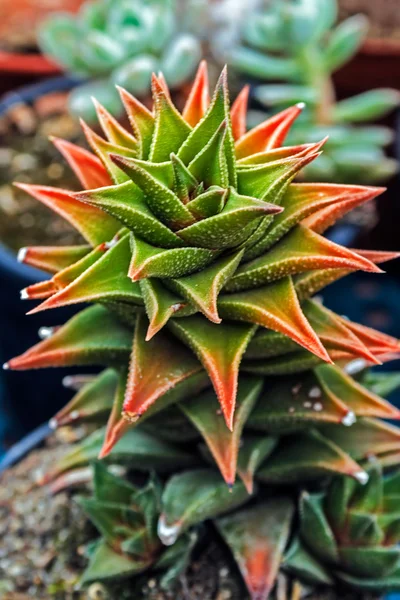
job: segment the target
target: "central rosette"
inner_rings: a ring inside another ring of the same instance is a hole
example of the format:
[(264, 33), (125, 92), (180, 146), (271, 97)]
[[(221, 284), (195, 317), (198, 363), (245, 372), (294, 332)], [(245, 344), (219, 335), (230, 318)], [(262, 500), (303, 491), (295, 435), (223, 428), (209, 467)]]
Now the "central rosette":
[[(286, 134), (303, 107), (297, 104), (246, 132), (247, 88), (230, 107), (226, 71), (221, 76), (210, 101), (206, 68), (202, 64), (182, 114), (174, 106), (162, 77), (153, 77), (152, 89), (155, 108), (151, 111), (124, 90), (119, 90), (134, 132), (126, 130), (97, 102), (96, 108), (106, 140), (83, 124), (89, 144), (98, 157), (63, 141), (55, 141), (77, 173), (86, 190), (78, 193), (37, 186), (22, 186), (35, 197), (67, 217), (86, 238), (88, 245), (58, 250), (27, 249), (23, 254), (24, 259), (46, 262), (54, 277), (24, 290), (24, 297), (46, 299), (35, 311), (81, 302), (101, 303), (88, 314), (85, 330), (92, 328), (92, 318), (101, 318), (105, 327), (112, 314), (135, 331), (124, 394), (114, 414), (134, 421), (156, 403), (205, 370), (216, 392), (228, 427), (233, 427), (240, 369), (261, 375), (277, 369), (267, 359), (291, 353), (294, 363), (286, 368), (291, 372), (350, 355), (375, 360), (371, 353), (342, 320), (309, 298), (331, 280), (350, 270), (380, 270), (366, 257), (330, 242), (319, 234), (347, 211), (379, 194), (379, 189), (340, 185), (292, 183), (297, 173), (318, 156), (322, 143), (282, 147)], [(101, 322), (96, 347), (102, 361), (108, 341), (102, 338)], [(12, 368), (34, 363), (31, 355), (11, 363)], [(118, 345), (125, 338), (117, 324)], [(111, 361), (116, 360), (118, 352), (111, 351)], [(82, 331), (80, 324), (73, 337)]]

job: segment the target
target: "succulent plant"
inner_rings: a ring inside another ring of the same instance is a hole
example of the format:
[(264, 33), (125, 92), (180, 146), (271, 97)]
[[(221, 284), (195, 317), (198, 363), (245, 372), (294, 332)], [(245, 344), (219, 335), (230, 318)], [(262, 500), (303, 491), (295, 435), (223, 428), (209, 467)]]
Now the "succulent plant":
[(337, 16), (337, 0), (271, 0), (262, 8), (249, 14), (244, 22), (242, 34), (242, 43), (230, 50), (228, 60), (235, 69), (260, 81), (272, 82), (255, 86), (254, 97), (263, 105), (272, 111), (280, 110), (295, 102), (304, 101), (308, 107), (289, 138), (292, 144), (317, 141), (329, 134), (329, 138), (324, 155), (305, 169), (304, 176), (310, 180), (374, 183), (387, 179), (397, 171), (396, 160), (385, 157), (384, 147), (392, 141), (392, 133), (387, 127), (362, 124), (378, 120), (399, 104), (400, 94), (394, 89), (374, 89), (340, 101), (336, 100), (332, 74), (354, 56), (365, 38), (368, 27), (368, 19), (363, 15), (356, 15), (334, 26)]
[(301, 541), (296, 540), (286, 558), (287, 567), (295, 572), (299, 567), (302, 571), (302, 576), (320, 583), (333, 577), (358, 589), (378, 592), (400, 587), (400, 553), (399, 512), (400, 478), (398, 473), (387, 477), (383, 477), (381, 466), (376, 460), (368, 468), (369, 478), (368, 483), (363, 486), (348, 478), (333, 479), (327, 490), (319, 494), (304, 493), (301, 499), (300, 508), (301, 521), (300, 530)]
[(69, 96), (69, 107), (72, 113), (92, 121), (96, 116), (91, 98), (95, 96), (109, 110), (115, 114), (122, 113), (122, 107), (115, 85), (120, 85), (141, 98), (150, 94), (151, 76), (152, 72), (162, 71), (171, 89), (178, 89), (191, 78), (202, 55), (200, 35), (206, 22), (206, 2), (202, 0), (191, 0), (183, 2), (179, 0), (95, 0), (85, 2), (76, 16), (60, 13), (48, 17), (42, 24), (39, 31), (39, 42), (43, 51), (70, 73), (90, 80), (74, 89)]
[(82, 579), (82, 583), (130, 576), (144, 571), (150, 567), (164, 569), (165, 582), (176, 576), (185, 565), (193, 544), (194, 537), (187, 534), (171, 549), (165, 549), (157, 534), (157, 526), (162, 489), (160, 484), (153, 476), (145, 486), (137, 487), (110, 472), (101, 462), (96, 462), (93, 469), (94, 497), (88, 498), (83, 496), (78, 499), (79, 503), (103, 536), (88, 548), (89, 564)]
[[(293, 495), (310, 480), (319, 486), (330, 476), (339, 474), (365, 483), (368, 477), (362, 461), (373, 453), (385, 468), (399, 463), (400, 430), (378, 419), (399, 419), (400, 411), (362, 383), (364, 368), (397, 357), (400, 348), (398, 340), (338, 316), (312, 296), (328, 284), (358, 269), (376, 273), (381, 271), (377, 264), (395, 257), (397, 253), (349, 250), (327, 240), (320, 233), (345, 213), (380, 194), (381, 188), (327, 184), (292, 183), (297, 173), (320, 154), (321, 143), (282, 147), (286, 134), (302, 107), (293, 106), (246, 133), (246, 89), (230, 107), (225, 69), (210, 101), (206, 65), (202, 62), (182, 115), (173, 105), (163, 78), (153, 76), (154, 113), (127, 92), (120, 92), (134, 131), (125, 130), (98, 102), (96, 108), (106, 140), (83, 125), (93, 153), (65, 141), (54, 140), (85, 188), (81, 193), (19, 183), (21, 188), (66, 218), (83, 236), (86, 242), (74, 247), (33, 247), (21, 249), (19, 260), (50, 272), (51, 278), (22, 290), (22, 298), (44, 300), (32, 312), (82, 303), (90, 304), (61, 327), (41, 329), (42, 341), (4, 366), (14, 370), (55, 366), (98, 365), (106, 368), (96, 376), (68, 376), (67, 384), (77, 390), (74, 398), (50, 422), (55, 427), (87, 421), (97, 429), (44, 477), (54, 490), (85, 479), (89, 462), (99, 456), (108, 464), (140, 472), (156, 471), (163, 482), (157, 532), (163, 544), (175, 547), (183, 535), (211, 518), (235, 555), (253, 599), (266, 599), (274, 583), (292, 525), (295, 504), (279, 484), (292, 485)], [(399, 378), (367, 376), (366, 383), (389, 392)], [(162, 551), (154, 541), (153, 565)], [(135, 537), (130, 527), (116, 533)]]

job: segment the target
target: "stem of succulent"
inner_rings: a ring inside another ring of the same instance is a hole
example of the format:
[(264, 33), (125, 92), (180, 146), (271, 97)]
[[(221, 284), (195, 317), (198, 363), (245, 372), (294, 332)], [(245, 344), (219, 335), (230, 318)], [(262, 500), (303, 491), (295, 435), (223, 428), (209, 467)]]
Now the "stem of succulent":
[(308, 80), (308, 84), (314, 91), (317, 101), (315, 105), (315, 113), (313, 121), (318, 125), (330, 125), (333, 121), (333, 112), (336, 101), (336, 96), (333, 83), (328, 71), (325, 68), (323, 55), (316, 46), (311, 45), (303, 48), (299, 58), (303, 70)]

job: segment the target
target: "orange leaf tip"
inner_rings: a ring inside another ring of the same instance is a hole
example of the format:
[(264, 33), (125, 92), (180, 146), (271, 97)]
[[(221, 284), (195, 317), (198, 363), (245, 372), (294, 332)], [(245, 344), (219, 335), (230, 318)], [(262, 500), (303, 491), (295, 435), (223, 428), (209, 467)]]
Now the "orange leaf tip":
[(2, 366), (3, 370), (9, 370), (10, 367), (8, 362), (4, 362)]
[(30, 298), (29, 293), (26, 287), (20, 291), (20, 298), (21, 300), (25, 300)]

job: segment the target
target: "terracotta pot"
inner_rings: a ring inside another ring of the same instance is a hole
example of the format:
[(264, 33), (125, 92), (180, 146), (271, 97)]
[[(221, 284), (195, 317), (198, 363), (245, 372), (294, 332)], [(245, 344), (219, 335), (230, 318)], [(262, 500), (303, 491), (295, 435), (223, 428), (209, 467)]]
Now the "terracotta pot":
[(368, 38), (364, 44), (360, 52), (356, 55), (354, 59), (347, 64), (335, 74), (334, 79), (340, 96), (347, 96), (380, 87), (390, 87), (400, 90), (400, 40), (376, 38)]
[(1, 9), (0, 32), (0, 43), (3, 47), (22, 48), (36, 45), (36, 28), (40, 21), (49, 14), (53, 12), (77, 12), (84, 0), (1, 0), (0, 5)]

